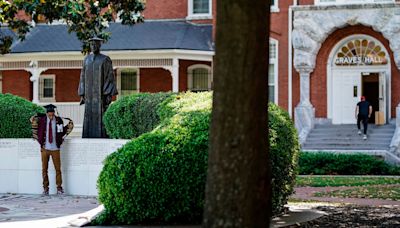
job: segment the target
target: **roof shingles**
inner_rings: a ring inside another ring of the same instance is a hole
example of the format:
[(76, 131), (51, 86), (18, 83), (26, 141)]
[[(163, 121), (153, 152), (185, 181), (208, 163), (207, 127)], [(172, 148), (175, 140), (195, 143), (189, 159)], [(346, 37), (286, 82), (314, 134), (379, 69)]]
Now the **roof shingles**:
[[(111, 39), (102, 46), (102, 50), (106, 51), (117, 50), (148, 50), (171, 49), (199, 50), (206, 51), (213, 51), (212, 40), (212, 25), (194, 25), (189, 23), (177, 21), (150, 21), (139, 24), (133, 26), (123, 25), (119, 23), (110, 23), (108, 30), (111, 34)], [(11, 53), (53, 52), (70, 51), (81, 51), (81, 43), (74, 33), (68, 33), (67, 25), (38, 25), (26, 36), (26, 40), (17, 42), (13, 44)]]

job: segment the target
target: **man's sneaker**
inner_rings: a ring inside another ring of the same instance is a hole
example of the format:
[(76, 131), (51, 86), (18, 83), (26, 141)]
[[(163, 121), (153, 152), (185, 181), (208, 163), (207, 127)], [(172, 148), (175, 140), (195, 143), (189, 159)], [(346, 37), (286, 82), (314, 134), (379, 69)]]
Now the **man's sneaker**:
[(63, 189), (62, 188), (58, 188), (57, 191), (57, 195), (63, 195), (64, 193)]
[(49, 190), (44, 190), (42, 194), (44, 196), (49, 196)]
[(361, 130), (358, 130), (358, 135), (361, 135), (362, 134)]
[(364, 133), (363, 140), (366, 140), (367, 139), (367, 135), (365, 134)]

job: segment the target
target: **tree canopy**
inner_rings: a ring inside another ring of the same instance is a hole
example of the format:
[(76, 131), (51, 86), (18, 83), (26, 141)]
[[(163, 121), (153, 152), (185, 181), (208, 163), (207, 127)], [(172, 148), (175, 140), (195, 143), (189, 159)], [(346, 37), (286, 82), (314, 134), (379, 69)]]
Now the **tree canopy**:
[[(144, 4), (143, 0), (101, 0), (97, 1), (91, 0), (30, 0), (26, 1), (18, 0), (9, 1), (5, 0), (0, 0), (0, 26), (7, 26), (15, 32), (20, 40), (24, 40), (26, 35), (32, 27), (32, 21), (36, 23), (44, 21), (48, 23), (59, 21), (66, 23), (69, 32), (75, 32), (79, 40), (82, 41), (82, 52), (87, 53), (89, 50), (88, 39), (95, 36), (108, 40), (111, 34), (106, 31), (109, 22), (113, 22), (118, 14), (122, 24), (132, 25), (144, 21), (141, 13), (144, 9)], [(9, 53), (14, 38), (9, 34), (5, 33), (4, 30), (0, 30), (0, 51), (2, 54)]]

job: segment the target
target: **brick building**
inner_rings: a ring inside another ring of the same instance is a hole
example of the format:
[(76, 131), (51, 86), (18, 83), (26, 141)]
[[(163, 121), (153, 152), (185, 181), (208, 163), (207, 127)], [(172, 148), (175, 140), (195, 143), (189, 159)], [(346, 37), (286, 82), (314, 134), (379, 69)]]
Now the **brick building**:
[[(354, 108), (361, 95), (365, 95), (373, 105), (375, 110), (383, 112), (386, 124), (396, 117), (396, 108), (400, 102), (400, 6), (395, 0), (274, 0), (271, 9), (270, 53), (269, 74), (270, 101), (277, 103), (293, 116), (303, 142), (315, 123), (354, 124)], [(110, 56), (114, 65), (120, 96), (138, 92), (181, 91), (193, 90), (199, 91), (212, 89), (212, 70), (212, 61), (214, 53), (213, 34), (215, 27), (216, 0), (179, 0), (163, 1), (146, 0), (145, 23), (131, 27), (123, 26), (118, 23), (110, 24), (111, 40), (102, 47), (102, 52)], [(0, 92), (16, 94), (40, 104), (51, 102), (58, 104), (66, 115), (81, 115), (82, 108), (77, 105), (79, 99), (76, 92), (83, 57), (80, 51), (80, 44), (73, 34), (68, 34), (65, 25), (37, 25), (27, 37), (26, 41), (14, 43), (11, 53), (0, 57), (0, 67), (1, 73)]]

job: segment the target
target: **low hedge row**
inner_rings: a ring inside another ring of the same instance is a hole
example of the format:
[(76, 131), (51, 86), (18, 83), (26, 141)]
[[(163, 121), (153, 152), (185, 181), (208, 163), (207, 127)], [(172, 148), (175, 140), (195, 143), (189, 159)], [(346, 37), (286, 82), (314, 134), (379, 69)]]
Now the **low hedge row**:
[[(130, 142), (116, 152), (107, 157), (98, 181), (99, 199), (105, 206), (106, 212), (97, 219), (98, 224), (200, 224), (204, 203), (208, 153), (209, 135), (212, 97), (212, 93), (185, 93), (172, 95), (158, 106), (158, 112), (161, 123), (152, 131), (141, 135)], [(296, 131), (287, 113), (274, 105), (269, 105), (270, 155), (272, 161), (273, 209), (275, 214), (280, 212), (293, 190), (299, 146)]]
[(299, 158), (299, 174), (306, 175), (400, 175), (400, 168), (392, 165), (387, 164), (385, 161), (374, 156), (367, 155), (363, 154), (342, 154), (338, 153), (316, 152), (302, 152)]
[(14, 95), (8, 94), (0, 94), (0, 138), (28, 138), (32, 137), (31, 124), (29, 118), (37, 113), (45, 113), (44, 108), (37, 105), (23, 98)]

